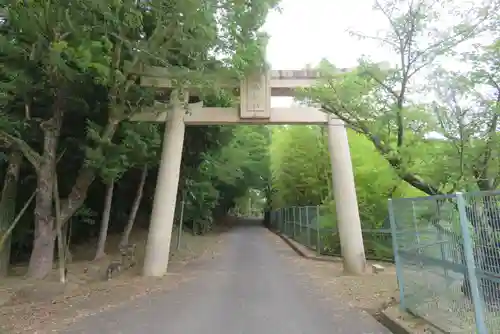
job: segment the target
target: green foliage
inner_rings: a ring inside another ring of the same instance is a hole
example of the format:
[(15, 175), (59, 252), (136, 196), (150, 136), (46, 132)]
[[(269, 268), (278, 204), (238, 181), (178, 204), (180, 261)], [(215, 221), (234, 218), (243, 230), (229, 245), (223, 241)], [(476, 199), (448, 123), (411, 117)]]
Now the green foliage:
[(275, 189), (277, 198), (273, 199), (273, 204), (278, 206), (293, 205), (319, 204), (324, 198), (328, 196), (329, 191), (328, 186), (330, 178), (328, 151), (323, 139), (323, 135), (320, 128), (316, 127), (302, 126), (273, 127), (271, 151), (271, 168), (273, 176), (273, 188)]
[[(375, 63), (366, 56), (359, 60), (359, 66), (349, 71), (340, 71), (326, 60), (318, 66), (322, 75), (320, 81), (316, 86), (302, 90), (300, 96), (304, 102), (321, 105), (324, 110), (334, 115), (365, 140), (366, 169), (362, 169), (356, 159), (356, 140), (350, 137), (356, 173), (357, 189), (363, 225), (370, 220), (376, 226), (382, 204), (390, 193), (394, 196), (408, 196), (408, 186), (420, 193), (431, 195), (460, 191), (495, 190), (500, 186), (499, 153), (499, 120), (498, 35), (498, 3), (488, 3), (470, 10), (450, 1), (439, 2), (423, 0), (413, 1), (385, 0), (375, 2), (374, 9), (385, 17), (389, 29), (375, 36), (368, 36), (355, 32), (350, 32), (359, 38), (376, 40), (393, 52), (397, 63)], [(440, 18), (452, 12), (455, 19), (444, 23)], [(489, 217), (486, 224), (494, 230), (496, 217)], [(455, 233), (451, 228), (441, 226), (441, 232)], [(461, 62), (460, 66), (448, 65), (454, 61)], [(407, 184), (403, 189), (400, 180)], [(492, 43), (484, 43), (487, 37)], [(400, 193), (391, 193), (395, 188)]]
[(211, 226), (213, 216), (217, 217), (226, 213), (237, 204), (237, 200), (247, 194), (250, 189), (265, 189), (269, 178), (268, 172), (269, 156), (269, 135), (267, 127), (257, 126), (225, 126), (217, 128), (218, 145), (214, 146), (203, 153), (201, 163), (194, 168), (187, 168), (187, 175), (182, 189), (186, 192), (187, 205), (185, 210), (189, 211), (186, 217), (187, 222), (193, 226), (200, 226), (197, 231), (207, 231), (206, 225)]
[[(325, 129), (317, 126), (286, 126), (273, 129), (273, 133), (271, 149), (271, 160), (274, 194), (273, 203), (277, 208), (285, 206), (324, 205), (322, 213), (321, 226), (331, 228), (335, 227), (335, 203), (343, 199), (332, 199), (331, 178), (331, 170)], [(367, 139), (350, 130), (348, 134), (353, 165), (361, 219), (364, 228), (374, 228), (381, 227), (387, 216), (387, 199), (393, 196), (414, 196), (420, 193), (414, 190), (399, 179), (394, 171), (378, 153)]]
[[(264, 50), (267, 37), (259, 31), (267, 13), (276, 6), (276, 0), (264, 0), (248, 2), (190, 0), (184, 1), (156, 0), (145, 2), (108, 0), (104, 1), (86, 0), (78, 1), (7, 1), (2, 9), (5, 18), (0, 25), (0, 146), (19, 149), (38, 173), (43, 160), (65, 152), (57, 171), (65, 219), (73, 216), (75, 239), (83, 240), (95, 233), (95, 226), (89, 226), (95, 219), (95, 213), (101, 211), (104, 183), (115, 181), (118, 207), (113, 208), (110, 229), (121, 230), (135, 192), (138, 173), (145, 165), (154, 170), (158, 164), (163, 128), (156, 124), (128, 123), (128, 118), (157, 99), (155, 89), (140, 86), (139, 76), (143, 67), (154, 65), (167, 67), (175, 87), (198, 85), (209, 105), (222, 106), (232, 105), (232, 96), (213, 85), (213, 77), (242, 75), (251, 70), (264, 66)], [(237, 194), (245, 193), (247, 184), (261, 187), (260, 165), (248, 163), (248, 156), (236, 156), (233, 130), (217, 127), (187, 128), (180, 186), (188, 192), (192, 202), (185, 215), (194, 221), (210, 220), (214, 210), (224, 212), (233, 205), (234, 194), (221, 195), (227, 188)], [(19, 225), (23, 228), (13, 246), (24, 252), (30, 248), (30, 239), (34, 234), (30, 222), (34, 217), (30, 215)], [(155, 179), (151, 176), (146, 182), (143, 209), (147, 216), (151, 206)], [(24, 165), (23, 178), (27, 180), (23, 191), (32, 192), (39, 174)], [(53, 139), (51, 147), (41, 145), (48, 139)], [(51, 216), (50, 207), (45, 213)]]
[[(375, 64), (365, 57), (353, 71), (341, 73), (325, 60), (319, 68), (323, 74), (322, 82), (315, 87), (302, 91), (302, 98), (308, 102), (319, 103), (327, 111), (341, 119), (358, 133), (365, 136), (392, 167), (399, 177), (410, 185), (429, 195), (460, 190), (494, 189), (499, 186), (498, 161), (498, 89), (495, 68), (498, 58), (495, 53), (497, 42), (460, 54), (459, 59), (468, 61), (469, 70), (457, 71), (441, 68), (432, 62), (455, 55), (461, 42), (472, 40), (485, 31), (492, 32), (492, 24), (496, 21), (491, 8), (480, 8), (476, 11), (465, 11), (448, 2), (441, 4), (424, 0), (410, 3), (388, 0), (377, 2), (375, 8), (385, 15), (391, 27), (383, 36), (373, 37), (393, 50), (401, 62), (390, 67), (386, 64)], [(433, 20), (441, 15), (444, 9), (455, 11), (462, 21), (448, 28), (434, 26)], [(417, 76), (427, 71), (426, 86), (418, 85)], [(437, 133), (446, 139), (429, 139), (429, 133)], [(437, 97), (430, 103), (420, 95), (423, 94)], [(371, 38), (357, 33), (352, 33), (362, 38)]]

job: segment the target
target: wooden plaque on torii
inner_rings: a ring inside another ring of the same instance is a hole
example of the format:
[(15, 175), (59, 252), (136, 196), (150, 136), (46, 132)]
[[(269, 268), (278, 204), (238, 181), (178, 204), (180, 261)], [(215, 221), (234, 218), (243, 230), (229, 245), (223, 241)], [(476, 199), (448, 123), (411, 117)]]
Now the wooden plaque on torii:
[(257, 118), (262, 119), (269, 119), (271, 115), (271, 104), (270, 106), (271, 90), (269, 71), (264, 74), (258, 74), (250, 75), (241, 81), (240, 88), (240, 118), (245, 119), (253, 119)]

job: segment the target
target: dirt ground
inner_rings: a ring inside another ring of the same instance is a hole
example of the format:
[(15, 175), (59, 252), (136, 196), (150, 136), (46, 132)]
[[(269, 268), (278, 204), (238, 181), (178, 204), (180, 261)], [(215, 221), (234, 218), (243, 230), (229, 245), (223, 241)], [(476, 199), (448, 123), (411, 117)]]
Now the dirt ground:
[[(99, 262), (89, 261), (77, 261), (69, 266), (69, 282), (65, 285), (59, 284), (56, 269), (50, 278), (42, 282), (31, 282), (18, 276), (0, 283), (0, 309), (0, 329), (4, 329), (6, 333), (50, 333), (75, 320), (122, 304), (131, 300), (156, 291), (172, 289), (193, 277), (189, 272), (181, 270), (187, 263), (204, 256), (215, 257), (223, 243), (223, 235), (221, 231), (204, 236), (193, 236), (187, 233), (183, 235), (180, 250), (176, 250), (176, 231), (174, 231), (172, 241), (173, 254), (169, 266), (169, 274), (162, 279), (143, 278), (138, 275), (138, 268), (143, 267), (141, 262), (135, 271), (126, 272), (109, 281), (103, 280), (104, 271), (108, 263), (117, 255), (112, 254)], [(343, 274), (341, 261), (316, 261), (298, 256), (290, 256), (286, 259), (299, 268), (305, 280), (311, 281), (325, 299), (339, 298), (350, 306), (363, 309), (373, 314), (380, 310), (397, 303), (398, 291), (394, 265), (386, 263), (379, 263), (386, 269), (382, 272), (375, 274), (371, 272), (371, 264), (378, 262), (369, 261), (368, 270), (364, 276), (347, 276)], [(132, 241), (138, 245), (138, 258), (143, 259), (146, 230), (134, 234)], [(95, 247), (87, 246), (74, 251), (76, 258), (92, 258)], [(279, 236), (270, 233), (269, 237), (284, 247), (288, 247)], [(119, 238), (112, 236), (109, 241), (109, 249), (115, 249)], [(24, 268), (18, 268), (18, 272), (21, 276)]]
[(131, 242), (137, 244), (138, 266), (121, 273), (109, 281), (104, 279), (107, 265), (118, 256), (116, 251), (120, 236), (110, 236), (107, 246), (109, 256), (98, 261), (91, 261), (96, 246), (84, 245), (73, 250), (75, 261), (68, 265), (68, 282), (64, 284), (59, 283), (57, 269), (45, 281), (31, 281), (24, 278), (25, 267), (14, 268), (12, 277), (0, 281), (0, 333), (52, 333), (66, 324), (88, 315), (103, 311), (156, 291), (173, 289), (179, 284), (190, 279), (189, 274), (181, 274), (183, 267), (194, 260), (207, 256), (214, 257), (222, 244), (225, 228), (221, 228), (216, 232), (201, 236), (193, 236), (189, 233), (183, 233), (179, 250), (177, 250), (177, 231), (174, 230), (172, 238), (172, 253), (169, 265), (169, 274), (162, 278), (144, 278), (139, 275), (144, 256), (144, 250), (147, 231), (136, 232), (131, 237)]
[[(392, 304), (396, 303), (399, 293), (394, 265), (389, 263), (373, 261), (368, 261), (367, 269), (365, 274), (361, 276), (348, 276), (343, 273), (342, 263), (340, 258), (331, 258), (331, 260), (314, 260), (299, 256), (288, 257), (288, 260), (300, 268), (300, 272), (314, 283), (325, 297), (326, 299), (331, 298), (341, 299), (350, 306), (373, 312)], [(372, 272), (371, 264), (379, 264), (384, 267), (384, 271), (376, 274)], [(283, 243), (282, 239), (274, 233), (269, 236), (275, 239), (275, 243)]]
[[(306, 258), (295, 254), (286, 259), (299, 268), (302, 276), (318, 289), (320, 295), (327, 299), (341, 300), (349, 306), (365, 310), (389, 328), (400, 332), (404, 331), (417, 334), (428, 333), (439, 333), (432, 327), (426, 322), (399, 310), (399, 291), (397, 282), (395, 266), (388, 262), (367, 261), (367, 270), (363, 276), (347, 276), (343, 272), (342, 258), (322, 257), (318, 261), (314, 252), (292, 240), (288, 239), (293, 245), (306, 255)], [(372, 264), (378, 264), (384, 267), (384, 272), (373, 273)], [(276, 243), (284, 244), (281, 238), (273, 233), (269, 235)], [(390, 322), (386, 322), (386, 318), (390, 318)]]
[(376, 274), (371, 273), (370, 267), (372, 263), (377, 263), (373, 261), (369, 261), (369, 266), (366, 274), (362, 276), (348, 276), (343, 274), (341, 262), (312, 261), (299, 257), (292, 261), (300, 267), (304, 274), (314, 281), (325, 295), (345, 301), (350, 306), (372, 311), (376, 311), (390, 304), (395, 302), (399, 292), (396, 279), (395, 270), (391, 264), (383, 263), (379, 263), (386, 268), (383, 272)]

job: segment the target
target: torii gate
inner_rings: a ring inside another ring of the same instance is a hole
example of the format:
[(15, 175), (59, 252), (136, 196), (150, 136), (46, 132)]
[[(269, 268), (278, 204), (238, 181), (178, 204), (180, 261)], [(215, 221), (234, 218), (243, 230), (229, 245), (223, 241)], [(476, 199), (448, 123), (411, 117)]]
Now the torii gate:
[[(271, 96), (294, 96), (294, 89), (301, 87), (309, 87), (315, 84), (319, 76), (318, 71), (306, 70), (275, 70), (262, 74), (250, 76), (240, 82), (236, 79), (230, 79), (219, 84), (226, 87), (240, 87), (240, 108), (205, 108), (201, 102), (189, 105), (188, 113), (179, 99), (172, 99), (170, 106), (170, 110), (167, 114), (167, 105), (158, 104), (154, 110), (165, 108), (165, 112), (142, 112), (131, 119), (137, 121), (166, 122), (166, 127), (148, 237), (143, 274), (147, 276), (163, 276), (167, 270), (179, 179), (185, 129), (185, 125), (262, 124), (315, 124), (328, 126), (329, 148), (332, 170), (334, 195), (337, 200), (336, 211), (345, 272), (360, 274), (364, 271), (366, 263), (352, 166), (346, 129), (342, 121), (316, 108), (310, 107), (270, 108)], [(141, 85), (169, 89), (172, 85), (168, 77), (168, 70), (160, 67), (150, 67), (141, 72)]]

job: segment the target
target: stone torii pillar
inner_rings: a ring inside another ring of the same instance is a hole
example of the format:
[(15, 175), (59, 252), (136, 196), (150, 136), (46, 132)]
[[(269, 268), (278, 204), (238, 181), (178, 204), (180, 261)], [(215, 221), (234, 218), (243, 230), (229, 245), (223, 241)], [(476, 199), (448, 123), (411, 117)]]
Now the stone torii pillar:
[(166, 126), (161, 153), (161, 157), (156, 187), (146, 248), (143, 272), (144, 276), (149, 276), (160, 277), (166, 274), (169, 259), (172, 230), (174, 219), (180, 172), (185, 131), (185, 124), (184, 119), (185, 113), (185, 109), (177, 94), (172, 94), (171, 105), (172, 110), (167, 115)]
[(343, 258), (344, 272), (354, 274), (362, 274), (366, 266), (366, 260), (360, 219), (352, 164), (346, 128), (344, 122), (329, 115), (327, 124), (328, 130), (328, 143), (332, 172), (333, 190), (335, 202), (339, 236), (341, 244), (341, 254)]
[[(364, 272), (366, 263), (351, 160), (346, 130), (343, 122), (314, 107), (270, 108), (270, 96), (293, 96), (295, 88), (312, 86), (318, 77), (306, 71), (271, 71), (264, 75), (252, 76), (240, 83), (241, 104), (239, 108), (204, 108), (202, 104), (190, 105), (189, 115), (180, 100), (174, 97), (171, 102), (171, 111), (160, 114), (144, 112), (131, 119), (137, 121), (166, 122), (166, 127), (148, 237), (143, 275), (159, 277), (166, 274), (169, 260), (171, 238), (179, 179), (179, 175), (186, 124), (200, 125), (231, 124), (305, 124), (328, 125), (329, 149), (331, 160), (333, 183), (333, 190), (336, 201), (337, 220), (345, 272), (352, 274), (360, 274)], [(172, 86), (165, 69), (151, 68), (149, 74), (141, 78), (143, 85), (168, 88)], [(237, 82), (226, 82), (226, 86), (232, 87), (237, 86)]]

